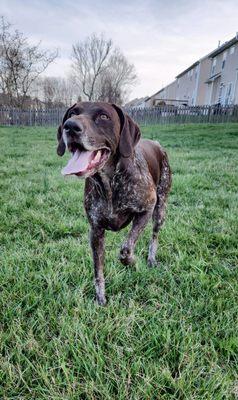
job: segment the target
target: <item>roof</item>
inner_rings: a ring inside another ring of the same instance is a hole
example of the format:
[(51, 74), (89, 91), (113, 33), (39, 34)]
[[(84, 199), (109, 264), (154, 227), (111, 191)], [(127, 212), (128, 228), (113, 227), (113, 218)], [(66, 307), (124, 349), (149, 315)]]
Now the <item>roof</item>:
[(176, 78), (179, 78), (190, 70), (192, 69), (199, 64), (200, 61), (206, 58), (213, 58), (217, 55), (224, 51), (228, 48), (237, 43), (238, 41), (238, 35), (235, 36), (235, 37), (228, 41), (223, 44), (211, 52), (194, 63), (186, 69), (176, 76)]
[(209, 57), (212, 58), (213, 58), (224, 51), (238, 42), (238, 35), (235, 36), (235, 37), (228, 41), (223, 44), (209, 54)]
[(159, 99), (161, 98), (157, 98), (156, 100), (163, 101), (167, 101), (182, 102), (187, 102), (187, 100), (185, 99), (179, 99), (165, 98), (166, 99), (163, 98)]
[(238, 41), (238, 35), (235, 36), (235, 37), (228, 41), (223, 44), (211, 52), (194, 63), (178, 75), (175, 77), (177, 78), (181, 77), (183, 75), (187, 72), (192, 69), (199, 64), (200, 61), (206, 58), (213, 58), (217, 55), (224, 51), (228, 48), (237, 43)]
[(168, 87), (175, 83), (176, 82), (175, 80), (173, 81), (167, 85), (165, 86), (161, 89), (146, 99), (145, 102), (149, 101), (150, 99), (162, 92)]
[[(238, 33), (235, 37), (228, 41), (223, 44), (208, 54), (202, 57), (176, 76), (176, 79), (180, 78), (182, 76), (195, 67), (202, 61), (206, 59), (213, 58), (217, 55), (221, 53), (238, 42)], [(152, 95), (145, 100), (146, 102), (155, 96), (164, 91), (164, 89), (171, 85), (174, 81), (173, 82), (169, 84)], [(212, 76), (214, 77), (210, 77), (206, 83), (213, 82), (211, 81), (215, 79), (219, 76)]]
[(197, 61), (194, 63), (185, 70), (175, 77), (178, 78), (179, 78), (190, 70), (197, 66), (199, 63), (199, 61)]
[(164, 91), (164, 88), (161, 89), (157, 92), (152, 95), (145, 100), (145, 102), (149, 101), (150, 99), (163, 91)]
[(148, 99), (148, 96), (140, 98), (136, 98), (128, 102), (123, 106), (125, 107), (131, 107), (140, 105), (142, 103)]

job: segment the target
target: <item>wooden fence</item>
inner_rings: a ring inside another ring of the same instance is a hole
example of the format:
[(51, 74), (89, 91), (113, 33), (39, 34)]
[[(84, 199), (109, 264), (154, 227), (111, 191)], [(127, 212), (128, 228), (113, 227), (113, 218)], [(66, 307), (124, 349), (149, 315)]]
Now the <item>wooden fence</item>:
[[(143, 125), (150, 124), (193, 123), (213, 123), (238, 122), (238, 106), (216, 106), (195, 106), (191, 107), (185, 106), (163, 106), (151, 108), (132, 109), (132, 108), (124, 110), (138, 123)], [(28, 109), (22, 110), (14, 108), (4, 107), (0, 107), (0, 125), (40, 126), (55, 126), (60, 123), (65, 112), (65, 108), (47, 109)]]
[(65, 112), (65, 108), (45, 109), (23, 109), (25, 110), (9, 107), (0, 107), (0, 125), (7, 125), (30, 126), (55, 126), (59, 124)]
[(174, 124), (178, 123), (182, 124), (191, 123), (215, 123), (234, 122), (238, 122), (238, 105), (234, 106), (185, 106), (187, 107), (179, 106), (163, 106), (151, 108), (137, 109), (130, 109), (126, 110), (131, 117), (137, 122), (142, 125), (151, 124)]

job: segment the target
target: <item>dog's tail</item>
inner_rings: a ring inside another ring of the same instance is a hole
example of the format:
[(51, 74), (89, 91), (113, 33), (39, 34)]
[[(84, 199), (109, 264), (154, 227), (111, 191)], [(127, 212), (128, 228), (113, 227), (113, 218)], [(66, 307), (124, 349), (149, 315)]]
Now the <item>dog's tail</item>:
[(159, 183), (157, 189), (157, 193), (158, 197), (163, 198), (164, 202), (165, 201), (167, 197), (171, 187), (172, 183), (172, 172), (169, 163), (167, 154), (164, 150), (163, 152), (163, 156), (161, 166), (161, 171)]

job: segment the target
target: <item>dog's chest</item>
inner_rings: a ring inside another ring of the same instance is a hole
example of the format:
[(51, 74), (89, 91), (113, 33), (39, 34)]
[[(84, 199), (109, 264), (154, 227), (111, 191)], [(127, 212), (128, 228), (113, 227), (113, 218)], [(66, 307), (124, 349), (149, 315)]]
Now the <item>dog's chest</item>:
[(156, 195), (154, 185), (150, 177), (139, 174), (133, 174), (133, 176), (117, 173), (110, 182), (106, 183), (102, 186), (92, 181), (86, 182), (85, 193), (85, 207), (90, 223), (104, 227), (105, 229), (118, 230), (130, 223), (135, 213), (139, 213), (147, 210), (154, 206)]
[(127, 225), (131, 220), (133, 215), (129, 210), (123, 211), (117, 209), (109, 204), (109, 202), (101, 198), (94, 202), (89, 201), (89, 202), (85, 201), (85, 206), (87, 214), (89, 221), (92, 225), (103, 227), (103, 228), (115, 231), (119, 230), (123, 227)]

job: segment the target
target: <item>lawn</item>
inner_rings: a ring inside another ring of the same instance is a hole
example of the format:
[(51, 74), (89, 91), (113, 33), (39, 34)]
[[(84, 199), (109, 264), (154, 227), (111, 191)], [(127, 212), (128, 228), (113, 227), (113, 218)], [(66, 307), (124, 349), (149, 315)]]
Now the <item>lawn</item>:
[(60, 158), (56, 155), (56, 128), (0, 127), (1, 195), (0, 316), (0, 399), (99, 400), (134, 400), (187, 399), (222, 400), (238, 398), (238, 245), (238, 124), (221, 125), (147, 126), (142, 128), (144, 136), (157, 138), (168, 151), (173, 172), (173, 184), (168, 206), (166, 222), (161, 232), (159, 249), (160, 267), (156, 269), (147, 269), (146, 258), (151, 229), (149, 225), (139, 240), (136, 250), (137, 264), (133, 267), (123, 267), (117, 259), (119, 248), (127, 229), (117, 233), (108, 232), (106, 238), (106, 265), (105, 269), (108, 303), (106, 307), (98, 307), (94, 302), (93, 271), (88, 240), (88, 225), (83, 208), (83, 181), (76, 179), (64, 179), (59, 172), (68, 157)]

